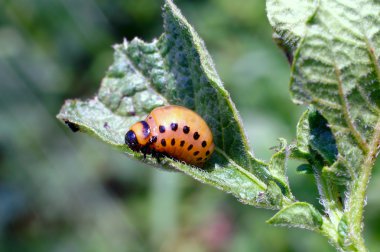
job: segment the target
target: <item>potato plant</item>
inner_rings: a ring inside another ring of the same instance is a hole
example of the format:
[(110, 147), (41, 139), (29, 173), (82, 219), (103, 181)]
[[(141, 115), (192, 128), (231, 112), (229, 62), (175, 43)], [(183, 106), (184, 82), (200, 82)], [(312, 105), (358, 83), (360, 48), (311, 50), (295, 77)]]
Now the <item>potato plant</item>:
[[(267, 13), (269, 21), (273, 28), (273, 38), (288, 58), (291, 65), (290, 94), (294, 102), (305, 105), (305, 110), (298, 123), (296, 140), (289, 144), (282, 138), (276, 152), (267, 163), (253, 155), (249, 147), (242, 122), (235, 106), (217, 73), (212, 60), (202, 40), (171, 0), (166, 0), (163, 8), (164, 34), (150, 42), (145, 42), (137, 38), (114, 46), (114, 62), (109, 68), (95, 97), (88, 100), (67, 100), (57, 117), (70, 126), (71, 130), (85, 132), (96, 137), (128, 155), (149, 165), (182, 172), (203, 183), (208, 184), (234, 196), (242, 203), (257, 207), (278, 210), (268, 223), (274, 225), (309, 229), (324, 235), (338, 251), (366, 251), (363, 233), (363, 212), (366, 201), (366, 190), (379, 149), (380, 137), (380, 20), (380, 3), (373, 0), (318, 0), (291, 1), (287, 0), (267, 0)], [(216, 151), (203, 169), (168, 158), (158, 159), (130, 150), (124, 141), (124, 135), (132, 124), (145, 118), (153, 108), (170, 104), (180, 105), (194, 110), (204, 118), (213, 131)], [(297, 168), (300, 173), (315, 177), (323, 213), (310, 203), (297, 200), (292, 192), (286, 172), (287, 162), (290, 158), (300, 160), (304, 163)]]

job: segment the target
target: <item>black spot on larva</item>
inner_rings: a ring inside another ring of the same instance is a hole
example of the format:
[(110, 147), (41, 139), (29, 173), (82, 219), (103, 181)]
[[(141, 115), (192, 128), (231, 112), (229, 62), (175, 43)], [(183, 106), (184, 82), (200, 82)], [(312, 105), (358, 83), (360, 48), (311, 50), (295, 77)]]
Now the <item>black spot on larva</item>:
[(172, 138), (171, 143), (172, 146), (176, 145), (175, 144), (175, 140), (176, 139)]
[(188, 134), (190, 132), (190, 128), (188, 126), (184, 126), (183, 128), (183, 132), (186, 134)]
[(171, 125), (170, 125), (172, 130), (175, 131), (178, 129), (178, 124), (176, 123), (171, 123)]
[(160, 133), (164, 133), (165, 131), (165, 127), (161, 125), (159, 127), (159, 131)]
[(196, 159), (198, 160), (196, 161), (201, 161), (202, 159), (202, 157), (200, 157)]
[(163, 139), (161, 141), (162, 146), (166, 146), (166, 141), (167, 140)]
[(183, 140), (180, 142), (180, 146), (183, 147), (185, 143), (185, 141)]
[(193, 147), (193, 145), (192, 144), (188, 146), (187, 150), (190, 151)]
[(210, 153), (210, 151), (206, 151), (206, 155), (207, 157)]
[(196, 151), (192, 154), (195, 156), (197, 156), (199, 153), (199, 151)]
[(150, 140), (150, 143), (154, 143), (157, 142), (157, 136), (152, 136)]
[(145, 137), (145, 138), (149, 136), (150, 132), (150, 128), (147, 122), (143, 121), (140, 121), (141, 125), (142, 123), (143, 128), (142, 132), (144, 137)]
[(193, 136), (193, 137), (195, 140), (199, 139), (200, 136), (198, 132), (195, 132)]
[(149, 119), (152, 119), (152, 116), (149, 116)]
[(208, 142), (204, 141), (202, 143), (202, 147), (206, 147), (207, 143)]

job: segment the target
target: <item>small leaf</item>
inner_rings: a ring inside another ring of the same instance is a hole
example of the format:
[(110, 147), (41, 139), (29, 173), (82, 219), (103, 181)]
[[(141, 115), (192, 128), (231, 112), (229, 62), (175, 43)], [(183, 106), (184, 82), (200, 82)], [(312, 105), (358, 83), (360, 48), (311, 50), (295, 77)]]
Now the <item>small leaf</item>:
[(311, 105), (302, 115), (297, 125), (297, 142), (296, 147), (292, 151), (292, 157), (298, 158), (302, 158), (308, 160), (314, 155), (316, 154), (322, 157), (326, 163), (333, 164), (337, 160), (338, 152), (335, 139), (333, 134), (327, 123), (326, 119), (317, 111)]
[(279, 206), (280, 209), (287, 201), (283, 196), (283, 191), (278, 184), (278, 182), (270, 181), (269, 181), (265, 192), (261, 194), (262, 199), (264, 200), (264, 199), (268, 201), (269, 203), (269, 205)]
[(274, 180), (281, 189), (286, 196), (292, 198), (288, 180), (286, 174), (286, 164), (289, 157), (289, 151), (287, 145), (287, 143), (285, 139), (280, 139), (280, 144), (279, 151), (273, 155), (270, 161), (269, 166), (268, 168), (274, 179)]
[(301, 117), (297, 125), (297, 146), (298, 150), (306, 155), (310, 154), (309, 153), (309, 145), (310, 135), (309, 116), (309, 110), (306, 110), (301, 116)]
[(307, 203), (303, 202), (296, 202), (282, 209), (275, 215), (270, 219), (267, 222), (274, 225), (292, 227), (296, 227), (303, 228), (311, 230), (319, 230), (323, 223), (323, 219), (320, 213), (311, 205)]
[(342, 248), (345, 248), (345, 251), (357, 251), (357, 250), (350, 239), (348, 232), (349, 232), (349, 227), (347, 219), (348, 218), (347, 215), (343, 215), (338, 225), (338, 242)]
[(310, 109), (308, 118), (310, 130), (309, 143), (312, 149), (316, 151), (319, 155), (323, 157), (325, 161), (329, 164), (333, 164), (337, 159), (338, 152), (335, 139), (331, 131), (325, 118), (318, 112), (314, 109)]
[(297, 128), (296, 143), (294, 147), (294, 144), (290, 150), (291, 151), (290, 156), (293, 158), (297, 159), (306, 160), (310, 159), (310, 137), (309, 116), (309, 110), (306, 110), (301, 116), (297, 124)]
[[(160, 38), (149, 43), (136, 39), (115, 46), (114, 61), (103, 80), (97, 96), (87, 101), (72, 100), (66, 101), (57, 117), (62, 120), (76, 126), (80, 131), (89, 133), (133, 157), (151, 165), (182, 171), (200, 181), (214, 186), (237, 197), (242, 202), (260, 207), (277, 209), (281, 207), (284, 197), (282, 193), (278, 194), (278, 187), (272, 185), (272, 180), (276, 180), (268, 170), (268, 165), (254, 158), (250, 151), (240, 118), (235, 107), (217, 74), (203, 41), (199, 37), (171, 0), (167, 0), (163, 8), (164, 28), (164, 33)], [(142, 154), (131, 151), (124, 142), (124, 135), (132, 124), (145, 118), (153, 108), (168, 104), (182, 105), (194, 110), (205, 119), (213, 132), (216, 150), (204, 168), (200, 169), (168, 158), (163, 158), (160, 163), (149, 155), (145, 160)]]
[[(355, 174), (349, 174), (343, 162), (343, 160), (339, 159), (335, 139), (327, 123), (326, 119), (321, 116), (311, 105), (301, 117), (297, 126), (297, 147), (292, 152), (292, 157), (303, 158), (312, 163), (318, 159), (322, 158), (324, 163), (328, 165), (323, 167), (322, 171), (322, 175), (332, 180), (334, 183), (342, 185), (346, 183)], [(297, 172), (304, 174), (313, 174), (313, 170), (311, 164), (302, 164), (297, 168)]]
[(340, 160), (338, 160), (332, 165), (323, 167), (322, 172), (322, 176), (323, 176), (330, 179), (331, 180), (336, 184), (340, 185), (344, 185), (355, 175), (353, 174), (349, 174), (347, 170), (346, 171), (346, 166), (342, 164)]
[(297, 172), (301, 174), (313, 174), (313, 169), (311, 165), (309, 164), (301, 164), (301, 165), (297, 167)]

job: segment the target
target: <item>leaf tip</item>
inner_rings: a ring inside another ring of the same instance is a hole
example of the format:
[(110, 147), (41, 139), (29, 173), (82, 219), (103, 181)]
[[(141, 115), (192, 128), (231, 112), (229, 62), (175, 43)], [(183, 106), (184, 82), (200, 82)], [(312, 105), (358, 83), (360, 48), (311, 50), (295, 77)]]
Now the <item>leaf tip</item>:
[(323, 223), (323, 219), (320, 213), (311, 205), (305, 202), (296, 202), (282, 209), (271, 218), (265, 222), (269, 224), (279, 226), (293, 227), (297, 227), (306, 229), (311, 230), (319, 230)]

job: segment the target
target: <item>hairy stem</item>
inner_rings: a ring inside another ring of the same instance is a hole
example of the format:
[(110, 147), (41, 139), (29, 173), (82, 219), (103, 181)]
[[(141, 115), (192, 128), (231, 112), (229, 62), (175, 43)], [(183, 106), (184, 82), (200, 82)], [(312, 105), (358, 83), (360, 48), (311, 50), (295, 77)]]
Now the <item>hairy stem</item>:
[(320, 233), (325, 236), (328, 237), (329, 241), (332, 245), (338, 249), (342, 249), (341, 248), (338, 241), (338, 235), (336, 230), (336, 226), (332, 224), (332, 223), (328, 218), (324, 217), (323, 220), (323, 224), (321, 228)]
[(316, 159), (309, 161), (314, 164), (313, 167), (314, 174), (318, 188), (319, 194), (321, 198), (320, 201), (324, 208), (327, 215), (324, 218), (323, 224), (320, 231), (324, 236), (328, 237), (330, 243), (334, 246), (339, 250), (341, 247), (339, 243), (338, 232), (338, 226), (343, 214), (343, 207), (340, 201), (338, 192), (337, 187), (330, 179), (322, 174), (323, 165)]
[(320, 169), (316, 168), (315, 174), (318, 186), (319, 193), (321, 197), (322, 203), (325, 209), (325, 211), (328, 215), (333, 225), (337, 228), (343, 214), (343, 208), (341, 203), (339, 199), (339, 195), (336, 184), (332, 183), (330, 179), (323, 175)]
[(349, 209), (348, 210), (348, 217), (347, 219), (349, 228), (348, 231), (348, 237), (350, 241), (350, 246), (355, 248), (358, 251), (368, 251), (366, 249), (362, 232), (363, 230), (363, 210), (365, 203), (366, 194), (366, 190), (372, 167), (367, 167), (367, 171), (362, 173), (352, 187), (351, 193), (349, 197), (348, 204)]
[(376, 132), (370, 145), (370, 150), (366, 156), (361, 170), (359, 175), (353, 183), (350, 189), (350, 193), (347, 202), (347, 209), (348, 219), (347, 217), (348, 225), (348, 235), (353, 247), (354, 247), (359, 251), (367, 251), (364, 242), (363, 233), (362, 235), (363, 227), (363, 210), (366, 203), (367, 188), (369, 180), (371, 176), (373, 166), (377, 156), (380, 138), (380, 120), (376, 125), (375, 132)]
[(348, 207), (347, 211), (348, 215), (348, 227), (349, 225), (348, 235), (353, 247), (354, 247), (359, 251), (367, 251), (364, 242), (363, 233), (362, 235), (363, 227), (363, 210), (366, 203), (366, 192), (368, 183), (370, 178), (373, 165), (374, 159), (368, 157), (366, 161), (363, 166), (363, 169), (356, 181), (354, 183), (351, 189), (351, 192), (348, 199)]

